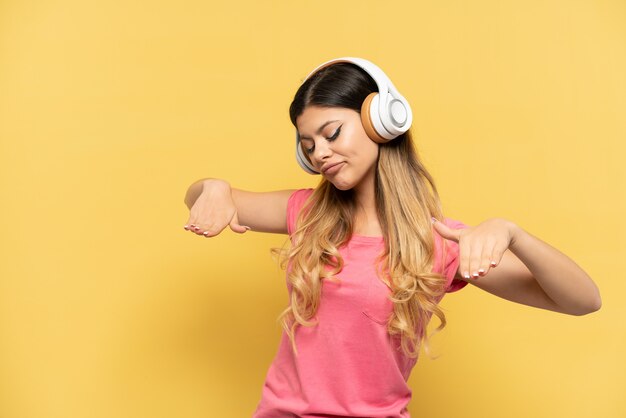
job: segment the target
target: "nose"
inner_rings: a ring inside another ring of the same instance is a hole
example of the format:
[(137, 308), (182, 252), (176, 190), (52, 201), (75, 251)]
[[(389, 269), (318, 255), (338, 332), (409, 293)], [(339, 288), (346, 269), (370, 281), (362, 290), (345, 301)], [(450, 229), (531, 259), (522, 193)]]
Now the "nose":
[(314, 163), (319, 167), (321, 167), (326, 159), (330, 158), (332, 154), (332, 150), (329, 143), (323, 140), (315, 144), (315, 148), (313, 152), (312, 156)]

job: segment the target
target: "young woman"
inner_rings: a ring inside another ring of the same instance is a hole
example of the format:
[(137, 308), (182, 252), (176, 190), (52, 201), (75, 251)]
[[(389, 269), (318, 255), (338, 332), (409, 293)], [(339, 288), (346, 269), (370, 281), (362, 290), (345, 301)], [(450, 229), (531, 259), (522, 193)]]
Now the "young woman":
[(291, 239), (290, 250), (276, 251), (287, 264), (287, 284), (291, 301), (281, 315), (284, 330), (279, 349), (269, 369), (254, 418), (307, 417), (410, 417), (407, 408), (412, 393), (406, 383), (419, 353), (422, 341), (428, 354), (426, 326), (434, 313), (441, 321), (436, 333), (446, 325), (445, 317), (438, 305), (445, 293), (457, 291), (469, 283), (492, 294), (522, 304), (572, 315), (583, 315), (600, 309), (600, 293), (591, 278), (569, 258), (508, 219), (490, 218), (473, 227), (444, 216), (435, 183), (415, 151), (409, 128), (413, 119), (410, 106), (379, 67), (362, 58), (344, 57), (321, 64), (304, 80), (290, 107), (290, 118), (296, 129), (296, 157), (301, 167), (311, 174), (322, 173), (317, 188), (258, 193), (231, 188), (227, 181), (206, 178), (191, 185), (185, 199), (191, 214), (184, 228), (200, 236), (215, 237), (228, 225), (235, 232), (257, 231), (288, 234)]

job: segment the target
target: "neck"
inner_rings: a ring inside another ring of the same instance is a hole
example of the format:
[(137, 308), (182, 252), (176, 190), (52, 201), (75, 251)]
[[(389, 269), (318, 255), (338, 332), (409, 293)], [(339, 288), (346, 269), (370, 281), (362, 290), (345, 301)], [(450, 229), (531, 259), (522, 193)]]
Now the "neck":
[(372, 181), (365, 181), (354, 188), (356, 203), (356, 208), (355, 231), (362, 231), (355, 233), (360, 233), (364, 232), (365, 235), (378, 235), (380, 232), (380, 227), (376, 207), (375, 192), (373, 178)]

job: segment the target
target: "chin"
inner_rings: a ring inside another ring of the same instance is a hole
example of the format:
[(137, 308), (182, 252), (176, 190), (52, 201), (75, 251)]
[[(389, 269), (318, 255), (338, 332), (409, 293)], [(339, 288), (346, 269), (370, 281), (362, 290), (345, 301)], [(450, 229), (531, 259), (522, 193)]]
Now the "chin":
[(336, 182), (329, 180), (330, 183), (337, 189), (344, 191), (352, 189), (355, 186), (352, 184), (348, 184), (341, 182)]

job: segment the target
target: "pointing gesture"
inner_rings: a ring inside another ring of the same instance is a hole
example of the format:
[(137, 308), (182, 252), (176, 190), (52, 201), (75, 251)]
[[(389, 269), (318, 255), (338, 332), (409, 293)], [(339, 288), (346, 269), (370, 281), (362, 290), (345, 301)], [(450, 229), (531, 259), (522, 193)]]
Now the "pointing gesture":
[(221, 233), (227, 226), (236, 233), (242, 234), (251, 228), (247, 226), (240, 225), (236, 207), (232, 198), (230, 185), (226, 182), (217, 181), (204, 184), (202, 191), (191, 208), (188, 221), (184, 228), (196, 234), (206, 237), (213, 237)]
[(506, 219), (498, 218), (492, 218), (485, 221), (476, 226), (459, 229), (454, 229), (433, 218), (433, 227), (443, 238), (459, 243), (459, 272), (465, 279), (469, 279), (471, 274), (474, 279), (487, 274), (490, 268), (496, 267), (500, 262), (504, 253), (514, 241), (514, 224)]

